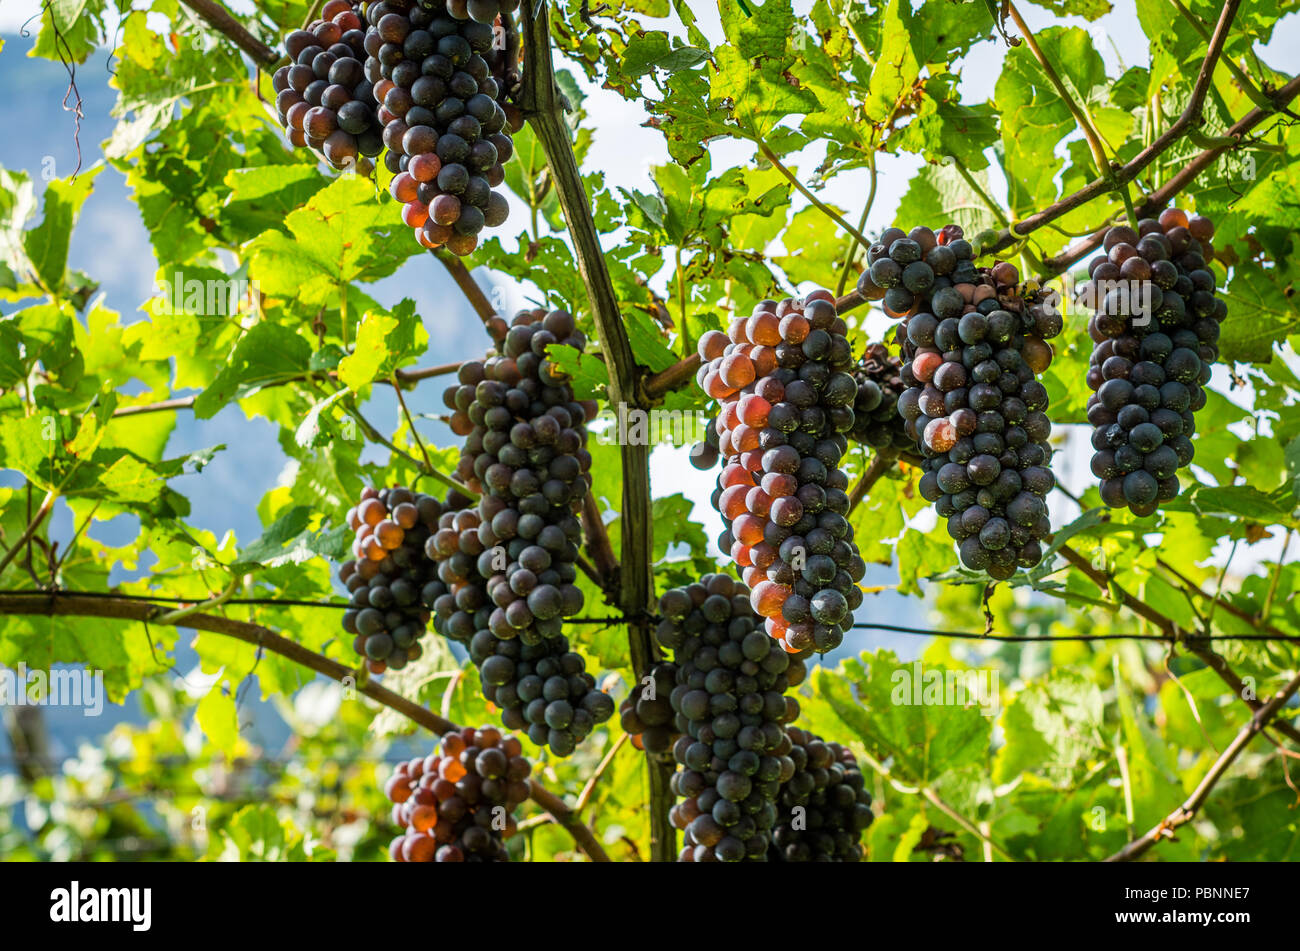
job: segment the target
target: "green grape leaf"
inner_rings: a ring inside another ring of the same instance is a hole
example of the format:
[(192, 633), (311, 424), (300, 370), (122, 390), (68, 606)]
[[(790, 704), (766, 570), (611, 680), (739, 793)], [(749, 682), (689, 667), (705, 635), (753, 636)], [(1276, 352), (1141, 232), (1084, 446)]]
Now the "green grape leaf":
[(44, 290), (51, 295), (61, 295), (64, 287), (68, 250), (71, 234), (82, 206), (93, 189), (95, 179), (102, 169), (102, 164), (80, 174), (74, 183), (60, 179), (49, 182), (44, 195), (43, 218), (40, 224), (23, 234), (23, 246), (35, 276)]
[(239, 340), (226, 365), (194, 402), (195, 416), (201, 419), (210, 418), (232, 400), (239, 400), (259, 392), (264, 387), (284, 382), (303, 375), (308, 368), (312, 348), (302, 336), (285, 327), (261, 321), (253, 326)]

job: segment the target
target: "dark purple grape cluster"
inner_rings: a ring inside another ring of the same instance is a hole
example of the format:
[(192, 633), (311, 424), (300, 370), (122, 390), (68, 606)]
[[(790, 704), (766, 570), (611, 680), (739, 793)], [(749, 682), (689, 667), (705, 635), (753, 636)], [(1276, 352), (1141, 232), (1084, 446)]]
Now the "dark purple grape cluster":
[(381, 673), (390, 668), (399, 670), (423, 653), (419, 641), (430, 619), (429, 605), (447, 589), (439, 577), (439, 569), (425, 552), (441, 520), (451, 516), (454, 509), (470, 503), (461, 493), (452, 492), (446, 502), (400, 487), (377, 489), (367, 486), (358, 505), (349, 510), (346, 521), (355, 534), (352, 547), (353, 559), (342, 563), (338, 576), (350, 593), (350, 603), (341, 620), (345, 632), (355, 635), (353, 646), (372, 673)]
[(1134, 515), (1147, 516), (1179, 493), (1178, 469), (1188, 466), (1194, 455), (1195, 412), (1207, 403), (1205, 387), (1218, 354), (1219, 326), (1228, 313), (1225, 301), (1215, 296), (1215, 278), (1211, 269), (1213, 222), (1170, 207), (1154, 219), (1142, 219), (1135, 230), (1125, 224), (1108, 229), (1103, 242), (1104, 252), (1089, 263), (1090, 291), (1095, 312), (1088, 327), (1095, 345), (1086, 382), (1094, 392), (1088, 403), (1088, 421), (1094, 426), (1092, 470), (1100, 481), (1101, 500), (1109, 507), (1128, 507)]
[(457, 383), (445, 392), (453, 431), (467, 438), (455, 473), (469, 488), (483, 492), (475, 511), (455, 537), (437, 535), (438, 552), (457, 550), (465, 563), (457, 565), (463, 587), (434, 608), (438, 620), (445, 616), (448, 635), (465, 641), (480, 672), (485, 697), (502, 709), (503, 724), (513, 729), (526, 729), (531, 740), (564, 756), (614, 711), (613, 701), (597, 688), (580, 655), (569, 651), (562, 620), (581, 612), (584, 597), (575, 583), (581, 524), (576, 515), (590, 487), (586, 421), (596, 413), (595, 404), (576, 401), (571, 384), (545, 354), (552, 343), (585, 349), (586, 340), (567, 311), (520, 311), (499, 341), (501, 353), (461, 365)]
[(837, 743), (828, 743), (811, 733), (794, 727), (786, 727), (792, 746), (789, 754), (795, 765), (794, 774), (782, 784), (777, 804), (780, 820), (774, 831), (769, 856), (770, 861), (801, 862), (858, 862), (862, 860), (861, 834), (872, 823), (871, 797), (865, 787), (865, 780), (851, 751)]
[(504, 164), (514, 152), (508, 116), (498, 101), (501, 91), (489, 65), (496, 35), (492, 24), (452, 16), (445, 0), (379, 0), (365, 9), (369, 26), (364, 39), (366, 78), (373, 82), (388, 169), (394, 174), (389, 191), (403, 204), (402, 217), (424, 248), (444, 247), (462, 257), (477, 247), (480, 231), (504, 223), (509, 212), (506, 197), (496, 189), (504, 180)]
[(444, 733), (437, 751), (399, 764), (383, 788), (392, 804), (392, 821), (405, 831), (390, 843), (389, 855), (398, 862), (508, 862), (508, 854), (504, 842), (518, 831), (513, 812), (529, 795), (528, 778), (532, 769), (517, 738), (503, 734), (493, 726)]
[(661, 598), (657, 643), (674, 654), (677, 681), (669, 696), (675, 729), (682, 734), (673, 746), (674, 759), (682, 767), (672, 778), (673, 793), (682, 800), (670, 811), (673, 824), (685, 834), (679, 861), (764, 861), (777, 817), (776, 799), (782, 784), (794, 774), (790, 740), (781, 726), (798, 718), (798, 703), (785, 692), (805, 679), (807, 652), (788, 654), (765, 632), (744, 587), (726, 574), (709, 574), (694, 584), (668, 591)]
[[(1035, 377), (1046, 369), (1054, 355), (1047, 339), (1060, 334), (1063, 320), (1052, 296), (1039, 294), (1035, 285), (1021, 286), (1015, 266), (1001, 261), (990, 269), (976, 269), (971, 262), (973, 250), (958, 227), (950, 225), (936, 233), (927, 228), (886, 231), (889, 255), (875, 254), (872, 279), (891, 290), (909, 272), (910, 311), (896, 329), (906, 360), (900, 373), (907, 388), (897, 403), (907, 433), (925, 459), (918, 490), (947, 521), (948, 534), (958, 543), (962, 565), (997, 579), (1010, 578), (1018, 567), (1034, 567), (1042, 558), (1041, 542), (1051, 531), (1045, 495), (1053, 488), (1047, 390)], [(914, 269), (925, 265), (929, 274)]]
[(702, 360), (696, 382), (721, 407), (715, 424), (720, 454), (726, 461), (713, 502), (729, 525), (718, 543), (735, 560), (768, 633), (792, 652), (837, 648), (863, 595), (857, 585), (865, 573), (849, 521), (848, 477), (840, 466), (855, 419), (852, 405), (859, 389), (849, 370), (853, 363), (845, 321), (836, 313), (833, 294), (818, 288), (801, 298), (759, 301), (750, 316), (733, 319), (726, 334), (713, 330), (702, 335), (697, 346)]
[(321, 18), (287, 36), (284, 44), (291, 64), (278, 69), (272, 77), (278, 115), (293, 146), (317, 149), (333, 167), (340, 169), (352, 168), (364, 175), (374, 170), (370, 159), (382, 152), (383, 140), (372, 83), (363, 65), (365, 36), (358, 4), (345, 0), (330, 0), (321, 9)]
[(898, 400), (905, 388), (901, 377), (902, 360), (890, 354), (883, 342), (868, 345), (863, 357), (852, 371), (858, 386), (857, 396), (853, 405), (855, 420), (853, 428), (849, 433), (850, 439), (875, 450), (905, 450), (913, 447), (913, 441), (907, 434), (897, 408)]

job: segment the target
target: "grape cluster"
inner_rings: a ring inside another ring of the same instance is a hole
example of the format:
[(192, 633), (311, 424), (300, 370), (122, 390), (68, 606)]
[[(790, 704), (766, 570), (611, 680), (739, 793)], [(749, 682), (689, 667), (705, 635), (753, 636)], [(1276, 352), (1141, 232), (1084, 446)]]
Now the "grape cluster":
[(889, 229), (868, 253), (873, 281), (886, 289), (886, 303), (897, 290), (893, 306), (909, 310), (896, 329), (906, 359), (900, 376), (908, 387), (897, 402), (907, 432), (925, 458), (919, 491), (947, 521), (948, 534), (959, 544), (960, 561), (969, 569), (987, 571), (994, 579), (1009, 579), (1018, 567), (1034, 567), (1042, 558), (1041, 540), (1051, 532), (1045, 495), (1056, 485), (1049, 466), (1051, 455), (1047, 389), (1035, 378), (1051, 363), (1052, 349), (1046, 340), (1060, 333), (1063, 321), (1051, 295), (1040, 295), (1032, 284), (1022, 288), (1015, 267), (1003, 261), (984, 271), (972, 265), (973, 250), (956, 225), (936, 233), (927, 228)]
[(857, 862), (862, 859), (861, 834), (872, 822), (871, 798), (865, 787), (865, 780), (851, 751), (837, 743), (827, 743), (809, 732), (789, 726), (786, 730), (792, 744), (790, 755), (795, 767), (793, 775), (781, 785), (777, 811), (783, 818), (774, 830), (769, 856), (772, 861), (801, 862), (819, 861)]
[(698, 341), (702, 364), (696, 379), (703, 390), (721, 404), (716, 423), (719, 453), (727, 460), (713, 502), (729, 524), (718, 544), (741, 568), (756, 612), (766, 619), (766, 630), (789, 651), (828, 651), (839, 645), (863, 594), (857, 585), (866, 572), (848, 521), (847, 477), (839, 465), (854, 423), (858, 384), (848, 371), (854, 365), (844, 322), (836, 313), (832, 294), (819, 288), (801, 299), (761, 300), (750, 317), (733, 320), (726, 334), (711, 330)]
[(562, 619), (576, 615), (584, 605), (581, 590), (575, 585), (581, 524), (575, 514), (589, 489), (591, 456), (586, 449), (586, 419), (595, 415), (595, 404), (578, 402), (563, 374), (546, 357), (547, 346), (560, 343), (583, 350), (586, 340), (567, 311), (521, 311), (500, 339), (501, 353), (461, 365), (457, 383), (444, 393), (453, 431), (467, 438), (455, 473), (467, 486), (483, 493), (476, 510), (457, 517), (457, 524), (432, 540), (461, 587), (436, 605), (435, 614), (450, 636), (467, 643), (487, 699), (502, 709), (503, 724), (513, 729), (527, 729), (529, 738), (563, 756), (614, 711), (614, 702), (597, 688), (580, 655), (569, 651)]
[(889, 353), (888, 349), (882, 342), (868, 345), (863, 357), (852, 371), (858, 387), (854, 405), (855, 423), (849, 434), (850, 439), (878, 451), (885, 450), (903, 450), (913, 447), (913, 441), (907, 434), (897, 408), (898, 400), (905, 388), (901, 376), (902, 361)]
[(669, 752), (678, 736), (673, 727), (674, 714), (669, 697), (677, 682), (677, 666), (670, 662), (660, 662), (653, 667), (648, 675), (653, 679), (654, 692), (647, 689), (650, 685), (642, 683), (635, 684), (629, 695), (618, 707), (622, 729), (631, 736), (631, 742), (635, 748), (658, 754)]
[(1177, 470), (1190, 464), (1193, 456), (1194, 413), (1206, 404), (1205, 387), (1218, 354), (1219, 326), (1227, 314), (1226, 302), (1215, 296), (1215, 278), (1211, 270), (1213, 225), (1209, 219), (1168, 207), (1155, 219), (1143, 219), (1136, 230), (1124, 224), (1109, 229), (1102, 244), (1106, 253), (1089, 262), (1090, 288), (1097, 309), (1087, 328), (1095, 344), (1086, 382), (1094, 392), (1088, 403), (1088, 421), (1094, 426), (1092, 471), (1100, 480), (1101, 500), (1110, 507), (1126, 506), (1138, 517), (1152, 514), (1159, 503), (1173, 499), (1179, 491)]
[(312, 22), (307, 29), (294, 31), (284, 40), (291, 64), (277, 69), (272, 80), (278, 114), (292, 145), (320, 150), (334, 168), (354, 167), (364, 175), (374, 168), (369, 159), (382, 151), (383, 141), (372, 84), (363, 65), (365, 35), (357, 4), (346, 0), (327, 0), (321, 11), (321, 18)]
[(509, 861), (504, 841), (516, 832), (513, 810), (528, 797), (531, 765), (523, 756), (520, 741), (489, 726), (445, 733), (436, 752), (399, 764), (383, 788), (392, 804), (393, 823), (405, 830), (390, 843), (389, 854), (397, 862), (488, 862)]
[(403, 204), (402, 218), (425, 248), (444, 247), (462, 257), (476, 248), (481, 229), (503, 224), (509, 211), (505, 195), (493, 189), (504, 181), (503, 165), (514, 152), (506, 113), (497, 100), (500, 90), (487, 59), (494, 44), (493, 25), (472, 19), (459, 20), (450, 14), (445, 0), (380, 0), (367, 6), (365, 76), (373, 82), (388, 170), (394, 173), (389, 190)]
[(675, 729), (682, 734), (672, 747), (675, 760), (683, 768), (672, 776), (672, 792), (682, 800), (671, 810), (671, 822), (685, 833), (679, 861), (764, 861), (777, 816), (776, 799), (782, 783), (794, 774), (790, 739), (780, 727), (798, 717), (798, 703), (784, 691), (801, 683), (806, 674), (805, 653), (782, 652), (761, 627), (743, 587), (726, 574), (710, 574), (694, 584), (665, 592), (660, 601), (659, 645), (674, 653), (677, 681), (669, 696)]
[(436, 568), (426, 556), (426, 544), (445, 515), (445, 509), (469, 503), (460, 493), (451, 493), (447, 502), (400, 487), (378, 489), (369, 486), (362, 491), (360, 503), (347, 512), (347, 523), (355, 534), (352, 547), (353, 559), (342, 563), (338, 576), (351, 594), (350, 605), (343, 613), (342, 629), (355, 636), (353, 648), (364, 657), (371, 673), (381, 673), (388, 668), (399, 670), (423, 653), (418, 643), (430, 618), (428, 604), (445, 590)]

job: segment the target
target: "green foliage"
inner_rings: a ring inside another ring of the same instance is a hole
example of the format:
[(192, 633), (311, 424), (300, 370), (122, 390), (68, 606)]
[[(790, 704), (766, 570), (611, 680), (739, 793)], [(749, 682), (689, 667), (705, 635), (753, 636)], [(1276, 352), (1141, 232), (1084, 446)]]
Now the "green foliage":
[[(339, 600), (327, 560), (346, 556), (346, 514), (364, 485), (413, 484), (422, 456), (410, 424), (374, 434), (360, 418), (373, 394), (422, 360), (439, 317), (373, 286), (412, 259), (440, 274), (412, 241), (381, 181), (330, 175), (280, 138), (268, 76), (251, 74), (235, 47), (176, 4), (128, 5), (116, 43), (116, 126), (98, 163), (39, 187), (20, 171), (0, 171), (0, 465), (23, 481), (0, 491), (0, 558), (17, 542), (44, 498), (73, 521), (34, 527), (38, 580), (72, 589), (126, 594), (200, 601), (228, 592), (281, 601)], [(1047, 641), (1052, 636), (1159, 633), (1122, 603), (1134, 597), (1187, 634), (1300, 636), (1300, 569), (1285, 544), (1300, 527), (1300, 380), (1296, 376), (1300, 130), (1275, 116), (1211, 163), (1177, 201), (1217, 221), (1215, 276), (1228, 302), (1219, 373), (1199, 419), (1195, 465), (1178, 499), (1147, 520), (1101, 508), (1095, 487), (1052, 511), (1057, 531), (1041, 567), (995, 589), (957, 566), (950, 539), (917, 491), (918, 470), (903, 461), (878, 480), (851, 516), (864, 559), (897, 572), (885, 588), (922, 599), (936, 628), (1040, 638), (1032, 643), (936, 640), (913, 662), (884, 647), (817, 668), (799, 689), (803, 727), (850, 746), (863, 762), (878, 814), (865, 839), (871, 861), (1101, 860), (1161, 821), (1195, 785), (1250, 717), (1249, 708), (1192, 647), (1211, 647), (1263, 700), (1300, 668), (1296, 641)], [(585, 79), (643, 109), (663, 145), (634, 185), (588, 159), (604, 131), (591, 125), (575, 76), (559, 73), (574, 150), (632, 352), (648, 374), (666, 370), (762, 297), (856, 283), (864, 255), (791, 180), (876, 237), (885, 224), (1001, 228), (1059, 201), (1098, 176), (1062, 87), (1096, 131), (1108, 163), (1131, 161), (1182, 113), (1207, 47), (1203, 36), (1165, 2), (1138, 0), (1150, 59), (1115, 69), (1077, 20), (1035, 34), (1049, 71), (1026, 42), (1007, 48), (998, 3), (944, 0), (817, 0), (805, 16), (788, 0), (743, 3), (637, 0), (600, 8), (593, 31), (576, 3), (551, 10), (556, 48)], [(139, 702), (144, 724), (121, 726), (49, 772), (0, 779), (0, 853), (21, 858), (116, 859), (127, 842), (146, 843), (134, 857), (280, 861), (381, 860), (392, 834), (379, 786), (392, 763), (430, 746), (409, 721), (242, 640), (120, 620), (11, 615), (0, 628), (0, 664), (41, 669), (66, 663), (103, 671), (109, 700)], [(504, 181), (528, 213), (482, 244), (472, 260), (540, 305), (568, 307), (596, 342), (586, 287), (539, 138), (522, 129)], [(193, 523), (186, 494), (205, 491), (204, 468), (226, 448), (168, 451), (176, 411), (123, 413), (187, 394), (199, 420), (234, 411), (275, 430), (283, 477), (259, 504), (260, 538), (221, 537)], [(1300, 838), (1295, 793), (1276, 748), (1257, 740), (1219, 783), (1198, 821), (1156, 848), (1162, 859), (1294, 859)], [(221, 308), (184, 293), (119, 314), (68, 260), (78, 216), (93, 188), (120, 174), (148, 233), (159, 279), (234, 286)], [(646, 767), (613, 719), (567, 760), (543, 756), (546, 783), (571, 802), (608, 756), (583, 815), (614, 859), (647, 858)], [(424, 657), (384, 684), (459, 724), (493, 723), (474, 668), (429, 634)], [(680, 484), (654, 485), (652, 565), (659, 591), (719, 568)], [(572, 626), (569, 639), (617, 701), (632, 682), (627, 628), (597, 585), (580, 577), (593, 625)], [(84, 62), (113, 21), (101, 0), (56, 0), (45, 7), (31, 55)], [(1086, 421), (1087, 314), (1071, 305), (1046, 382), (1058, 432)], [(345, 664), (356, 661), (332, 610), (276, 603), (223, 608)], [(1026, 275), (1126, 209), (1113, 189), (1027, 234), (1011, 252)], [(1224, 54), (1262, 90), (1289, 80), (1255, 53), (1294, 3), (1242, 5)], [(619, 447), (592, 434), (593, 497), (617, 553), (624, 532)], [(1221, 136), (1259, 97), (1220, 66), (1209, 89), (1201, 135)], [(571, 836), (530, 805), (512, 857), (542, 861), (578, 859)], [(240, 726), (249, 695), (270, 701), (295, 731), (295, 758), (287, 765)], [(554, 346), (548, 355), (584, 399), (607, 399), (606, 355)], [(267, 42), (306, 19), (307, 3), (264, 3), (244, 23)], [(1185, 137), (1163, 153), (1132, 188), (1167, 184), (1203, 147)], [(990, 100), (962, 100), (963, 72), (979, 53), (996, 61)], [(1051, 13), (1096, 21), (1111, 11), (1107, 0), (1044, 0)], [(168, 674), (180, 645), (196, 650), (201, 684), (183, 690)], [(898, 207), (861, 209), (882, 169), (890, 169)], [(663, 398), (671, 412), (712, 409), (693, 384)], [(136, 536), (114, 546), (91, 529), (125, 513)], [(863, 308), (847, 315), (858, 348), (882, 319)], [(3, 589), (24, 586), (26, 551), (3, 569)], [(424, 441), (435, 468), (450, 473), (458, 453)], [(975, 676), (988, 695), (952, 694), (959, 677)], [(1187, 6), (1210, 29), (1219, 7), (1205, 0)], [(487, 339), (457, 342), (458, 357), (481, 357)], [(854, 480), (870, 459), (855, 447), (847, 458)], [(1065, 560), (1067, 550), (1091, 562), (1091, 574)]]

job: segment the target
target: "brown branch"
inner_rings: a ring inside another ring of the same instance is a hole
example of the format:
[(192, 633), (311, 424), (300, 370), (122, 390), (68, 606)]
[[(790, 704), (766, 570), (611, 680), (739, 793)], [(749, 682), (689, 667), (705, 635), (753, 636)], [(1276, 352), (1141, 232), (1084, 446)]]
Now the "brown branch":
[(852, 512), (880, 478), (896, 464), (898, 458), (895, 453), (885, 450), (876, 453), (868, 467), (849, 493), (849, 511)]
[(431, 252), (444, 266), (470, 303), (478, 317), (487, 325), (490, 320), (498, 315), (484, 292), (474, 280), (470, 272), (462, 260), (441, 247)]
[[(1175, 638), (1181, 640), (1190, 652), (1199, 658), (1225, 682), (1235, 694), (1257, 715), (1265, 706), (1257, 699), (1250, 699), (1245, 685), (1221, 656), (1210, 647), (1208, 642), (1187, 633), (1179, 639), (1179, 627), (1173, 622), (1115, 584), (1110, 574), (1098, 569), (1067, 545), (1059, 549), (1060, 554), (1086, 575), (1104, 591), (1113, 589), (1123, 604)], [(1211, 598), (1227, 611), (1250, 623), (1257, 623), (1256, 619), (1229, 602), (1218, 598)], [(1300, 731), (1286, 722), (1272, 724), (1275, 729), (1300, 743)], [(1157, 563), (1164, 567), (1203, 597), (1210, 598), (1178, 572), (1158, 558)], [(1271, 633), (1286, 636), (1273, 629)]]
[(574, 808), (575, 813), (581, 813), (590, 800), (601, 778), (612, 763), (623, 745), (629, 740), (629, 734), (622, 733), (590, 776), (578, 796)]
[[(525, 59), (519, 104), (542, 146), (568, 230), (609, 374), (609, 400), (612, 406), (646, 409), (649, 405), (607, 267), (568, 129), (562, 118), (562, 103), (556, 86), (551, 56), (549, 0), (523, 0), (519, 9)], [(620, 608), (629, 619), (629, 647), (636, 678), (646, 675), (654, 661), (654, 641), (649, 618), (653, 595), (651, 556), (653, 549), (653, 523), (650, 504), (649, 446), (626, 444), (620, 447), (623, 475), (620, 588)], [(674, 798), (668, 786), (671, 770), (647, 753), (651, 855), (656, 862), (675, 860), (675, 832), (667, 816)]]
[[(1224, 137), (1233, 141), (1204, 150), (1189, 160), (1163, 185), (1136, 206), (1135, 210), (1139, 217), (1150, 215), (1160, 210), (1175, 196), (1191, 184), (1195, 178), (1225, 152), (1238, 146), (1247, 133), (1276, 112), (1256, 107), (1231, 126)], [(1103, 228), (1067, 248), (1060, 254), (1044, 262), (1049, 275), (1059, 274), (1100, 246), (1107, 229)], [(1296, 77), (1270, 97), (1276, 109), (1281, 108), (1300, 95), (1300, 77)]]
[(220, 4), (211, 0), (182, 0), (183, 3), (197, 14), (211, 27), (231, 40), (258, 65), (268, 67), (278, 62), (282, 56), (257, 39)]
[(1269, 722), (1300, 688), (1300, 676), (1296, 676), (1256, 712), (1220, 756), (1192, 793), (1181, 805), (1145, 834), (1105, 860), (1109, 862), (1130, 861), (1139, 857), (1162, 839), (1173, 838), (1173, 831), (1191, 821), (1207, 800), (1215, 785), (1253, 738), (1265, 729)]
[(620, 583), (620, 565), (613, 551), (610, 539), (598, 505), (592, 494), (588, 491), (583, 502), (582, 521), (584, 534), (587, 539), (588, 546), (595, 563), (595, 570), (601, 580), (596, 583), (608, 594), (617, 596)]
[(535, 779), (530, 779), (530, 798), (549, 813), (557, 823), (569, 832), (578, 846), (592, 861), (601, 862), (612, 861), (589, 827), (555, 794), (543, 786)]
[[(1265, 706), (1253, 693), (1227, 663), (1225, 659), (1205, 643), (1191, 642), (1186, 645), (1192, 654), (1198, 657), (1228, 685), (1235, 695), (1245, 703), (1256, 714)], [(1281, 720), (1270, 725), (1271, 727), (1295, 742), (1300, 743), (1300, 730), (1288, 722)]]
[(1175, 576), (1188, 590), (1204, 599), (1211, 601), (1226, 612), (1251, 625), (1261, 627), (1266, 631), (1281, 638), (1290, 637), (1283, 631), (1218, 595), (1212, 595), (1205, 592), (1193, 581), (1164, 560), (1157, 557), (1157, 564)]
[[(1199, 639), (1189, 639), (1186, 645), (1190, 652), (1199, 658), (1227, 684), (1234, 694), (1242, 700), (1252, 711), (1258, 712), (1264, 704), (1256, 697), (1252, 697), (1251, 692), (1223, 657), (1214, 650), (1207, 641)], [(1262, 626), (1266, 632), (1283, 637), (1287, 636), (1275, 627), (1265, 623), (1223, 598), (1206, 594), (1197, 584), (1159, 557), (1156, 563), (1170, 573), (1190, 592), (1211, 601), (1226, 612), (1249, 624)], [(1300, 730), (1284, 720), (1271, 725), (1275, 730), (1300, 744)]]
[(18, 554), (30, 541), (41, 524), (52, 509), (59, 494), (55, 491), (50, 491), (15, 543), (0, 560), (0, 574), (4, 571)]
[(855, 290), (851, 290), (846, 295), (836, 298), (835, 303), (837, 314), (844, 314), (868, 302)]
[(1174, 621), (1152, 608), (1139, 598), (1120, 588), (1109, 574), (1093, 567), (1089, 561), (1066, 544), (1058, 548), (1058, 553), (1087, 576), (1104, 592), (1113, 592), (1122, 604), (1163, 631), (1173, 639), (1177, 639), (1181, 629)]
[(1241, 0), (1225, 0), (1219, 19), (1187, 104), (1179, 118), (1149, 146), (1127, 163), (1092, 181), (1071, 195), (1001, 230), (995, 240), (983, 248), (987, 254), (1012, 246), (1027, 235), (1098, 197), (1128, 184), (1178, 140), (1201, 122), (1201, 113), (1215, 68)]
[[(114, 418), (131, 416), (163, 411), (170, 411), (192, 409), (199, 395), (164, 400), (157, 402), (121, 407), (112, 414)], [(456, 373), (461, 365), (460, 361), (446, 364), (412, 370), (397, 370), (394, 374), (400, 384), (408, 384), (435, 377)], [(269, 388), (307, 380), (310, 376), (304, 375), (267, 384), (264, 388)], [(379, 384), (392, 385), (390, 378), (380, 378), (372, 382)], [(330, 371), (328, 375), (330, 379), (337, 381), (337, 371)]]
[(689, 356), (660, 372), (649, 376), (645, 380), (645, 389), (647, 397), (656, 402), (669, 392), (676, 390), (692, 381), (701, 364), (701, 357), (697, 353)]
[[(188, 614), (173, 625), (228, 636), (281, 656), (336, 681), (349, 683), (359, 692), (440, 736), (462, 728), (424, 707), (368, 679), (359, 678), (356, 670), (316, 653), (262, 625), (209, 614)], [(86, 598), (53, 592), (43, 598), (0, 593), (0, 615), (31, 615), (104, 618), (149, 623), (166, 623), (167, 607), (146, 601), (105, 598)], [(534, 779), (530, 781), (530, 797), (555, 817), (558, 823), (570, 831), (579, 847), (594, 861), (609, 861), (607, 854), (587, 826), (576, 819), (572, 811), (553, 793)]]

